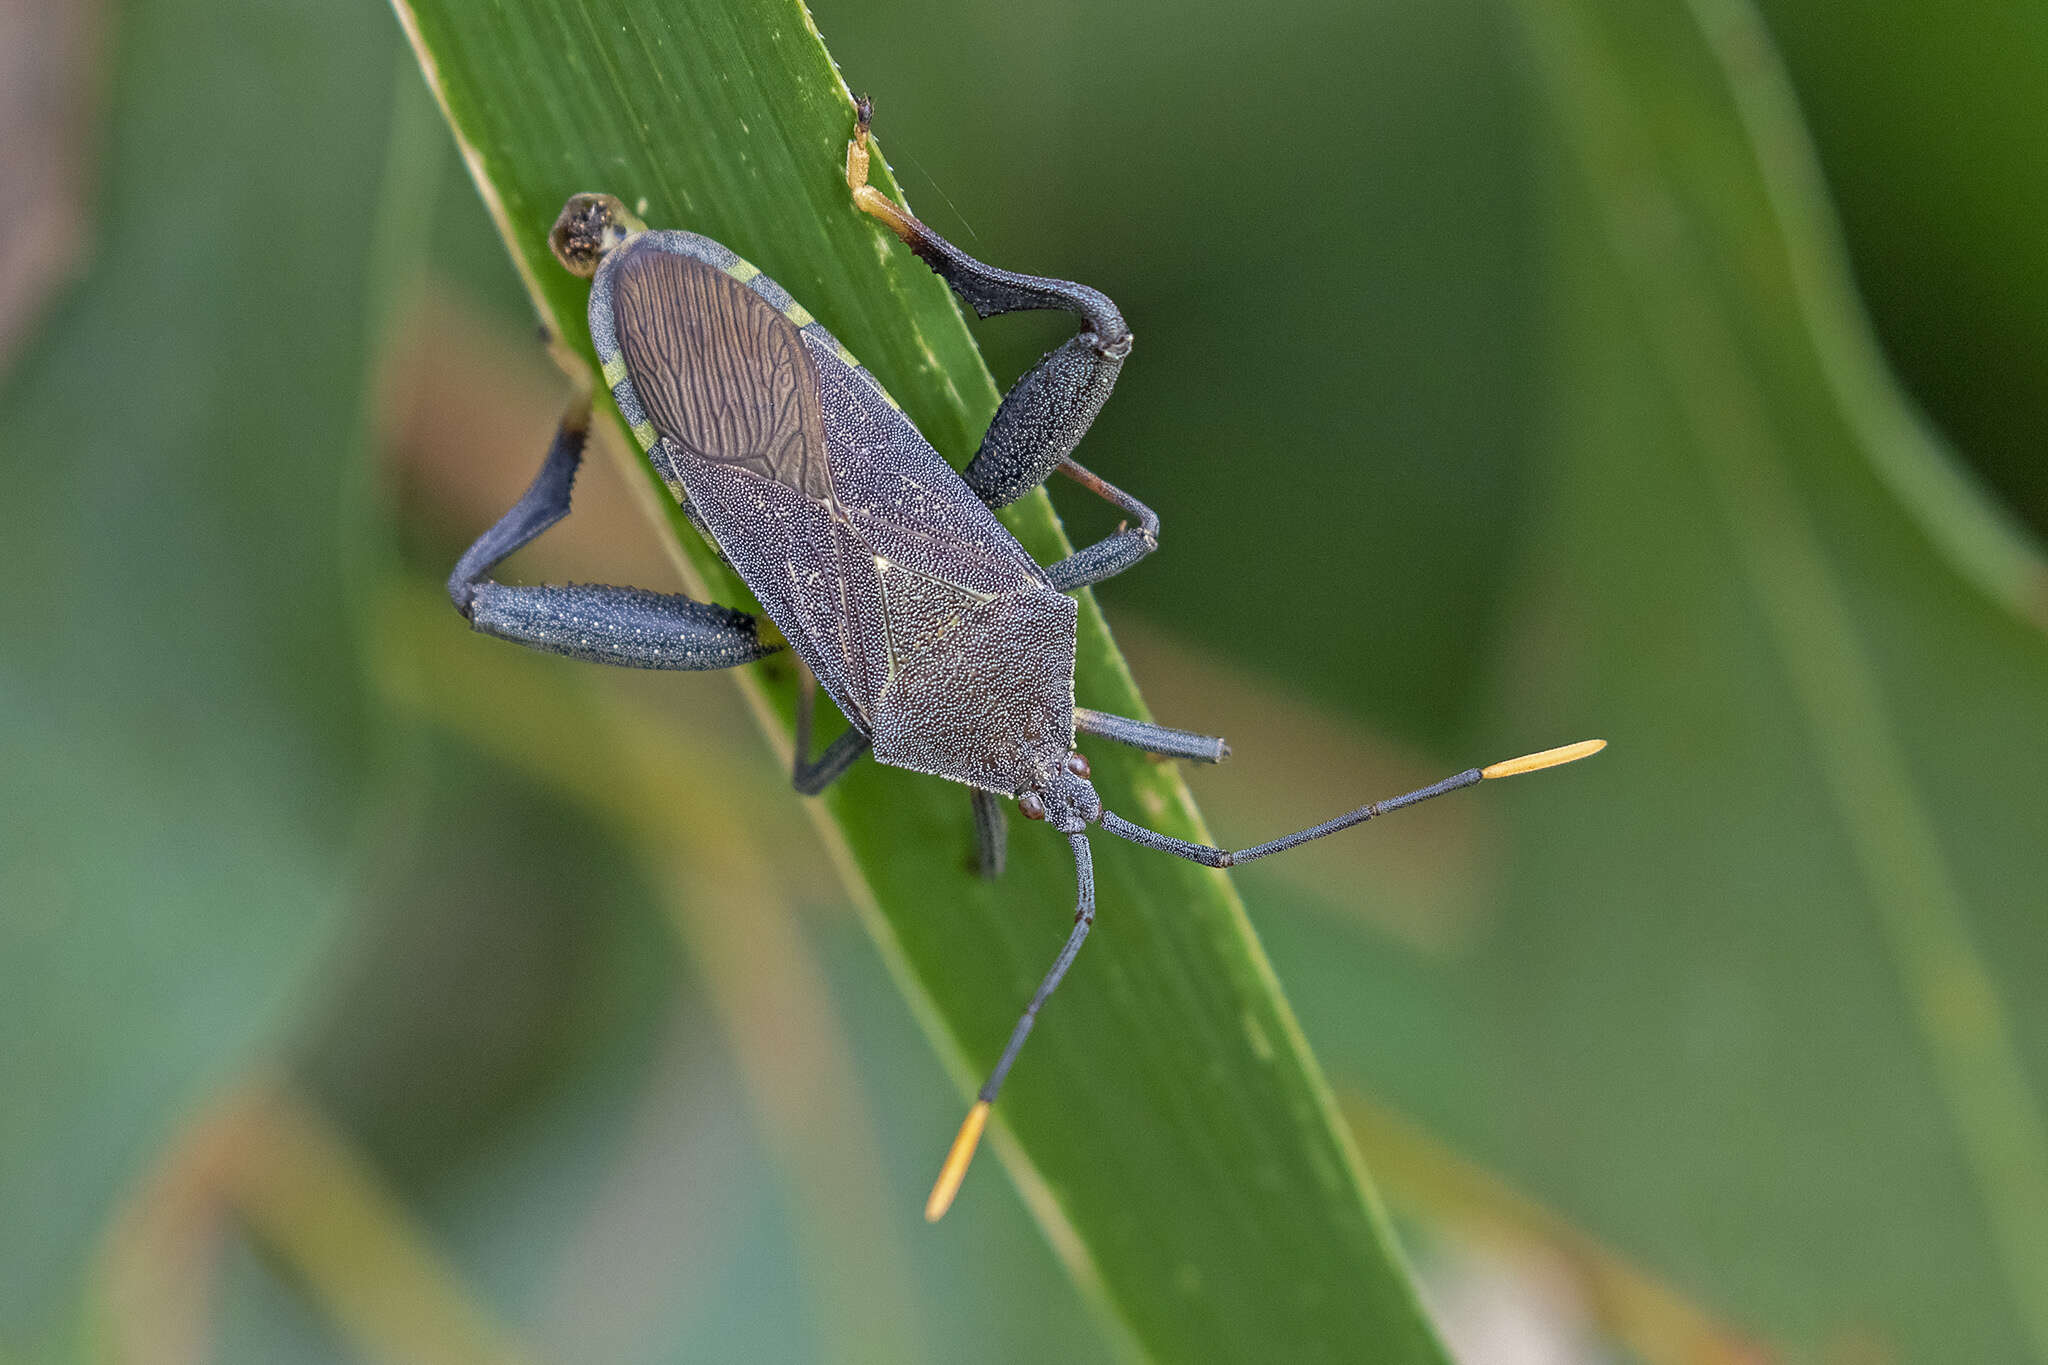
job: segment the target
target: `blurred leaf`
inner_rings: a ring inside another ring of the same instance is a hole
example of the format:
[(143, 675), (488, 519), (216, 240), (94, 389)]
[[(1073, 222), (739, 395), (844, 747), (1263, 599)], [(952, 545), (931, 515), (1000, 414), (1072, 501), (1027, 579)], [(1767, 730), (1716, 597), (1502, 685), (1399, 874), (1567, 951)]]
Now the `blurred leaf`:
[[(8, 53), (10, 79), (0, 83), (0, 187), (0, 377), (5, 375), (17, 349), (54, 293), (71, 279), (88, 245), (86, 191), (93, 178), (89, 123), (90, 97), (99, 64), (95, 41), (102, 26), (98, 0), (61, 4), (17, 3), (0, 6), (0, 52)], [(20, 79), (32, 60), (37, 78)]]
[(1607, 1334), (1649, 1365), (1761, 1365), (1773, 1358), (1764, 1346), (1728, 1328), (1668, 1286), (1612, 1252), (1566, 1220), (1525, 1197), (1492, 1172), (1474, 1166), (1398, 1114), (1360, 1095), (1345, 1096), (1345, 1108), (1363, 1149), (1371, 1156), (1397, 1211), (1431, 1220), (1432, 1231), (1469, 1244), (1499, 1247), (1565, 1272)]
[(1614, 741), (1611, 766), (1499, 798), (1513, 825), (1497, 921), (1440, 985), (1465, 1059), (1394, 1098), (1608, 1241), (1769, 1338), (1803, 1353), (1866, 1350), (1901, 1361), (2048, 1359), (2048, 1151), (2040, 1099), (2048, 1041), (2038, 776), (2048, 764), (2048, 644), (2038, 624), (2040, 550), (2001, 522), (1940, 445), (1914, 426), (1873, 358), (1853, 356), (1843, 268), (1762, 28), (1739, 3), (1522, 1), (1536, 69), (1554, 116), (1555, 367), (1546, 437), (1556, 464), (1542, 499), (1515, 650), (1502, 659), (1497, 733), (1572, 712)]
[(1782, 318), (1789, 331), (1802, 331), (1806, 349), (1833, 406), (1869, 465), (1954, 566), (1993, 598), (2039, 625), (2048, 626), (2048, 563), (2037, 537), (1982, 487), (1900, 390), (1886, 367), (1850, 275), (1838, 225), (1785, 71), (1747, 0), (1693, 0), (1693, 19), (1726, 81), (1729, 111), (1752, 150), (1761, 202), (1734, 200), (1728, 207), (1779, 242), (1783, 275), (1768, 282), (1788, 295), (1798, 314)]
[(386, 24), (357, 7), (158, 1), (124, 6), (104, 84), (112, 103), (89, 276), (51, 311), (0, 394), (0, 450), (10, 509), (0, 568), (12, 589), (0, 597), (0, 987), (0, 1133), (0, 1343), (43, 1351), (66, 1333), (94, 1232), (183, 1112), (240, 1065), (295, 1007), (346, 900), (355, 801), (365, 776), (360, 701), (336, 568), (342, 459), (362, 373), (365, 231), (377, 179), (393, 53)]
[(1937, 7), (1872, 0), (1761, 0), (1760, 6), (1792, 72), (1840, 212), (1861, 288), (1902, 378), (1964, 453), (2041, 534), (2048, 534), (2048, 462), (2040, 457), (2048, 425), (2048, 185), (2040, 171), (2048, 112), (2048, 7), (1995, 0), (1957, 0)]
[(341, 1331), (372, 1357), (437, 1365), (514, 1365), (524, 1354), (465, 1292), (457, 1277), (425, 1240), (410, 1213), (342, 1134), (279, 1079), (260, 1072), (219, 1096), (166, 1152), (112, 1239), (108, 1296), (117, 1309), (105, 1321), (105, 1360), (197, 1363), (212, 1333), (194, 1330), (209, 1308), (209, 1280), (231, 1215), (286, 1264)]
[[(1114, 1306), (1149, 1351), (1163, 1358), (1441, 1358), (1299, 1036), (1225, 880), (1172, 860), (1106, 845), (1096, 855), (1104, 924), (1005, 1094), (997, 1145), (1074, 1274)], [(399, 6), (509, 243), (554, 328), (588, 359), (582, 286), (548, 262), (544, 233), (569, 192), (601, 187), (645, 208), (650, 223), (688, 226), (731, 244), (801, 298), (884, 380), (949, 459), (969, 456), (998, 396), (943, 286), (849, 207), (840, 173), (851, 105), (802, 9), (778, 0), (678, 8), (644, 1), (523, 2), (481, 16), (441, 2)], [(1006, 882), (990, 889), (967, 873), (970, 822), (964, 792), (868, 763), (825, 803), (878, 911), (870, 925), (963, 1084), (979, 1078), (1053, 951), (1072, 899), (1071, 868), (1057, 840), (1020, 833)], [(1170, 769), (1105, 749), (1096, 770), (1107, 800), (1154, 824), (1194, 836), (1200, 825)], [(1084, 605), (1078, 697), (1087, 705), (1142, 714), (1142, 707), (1094, 609)], [(1064, 545), (1042, 496), (1008, 518), (1028, 548), (1049, 557)], [(745, 598), (687, 531), (677, 542), (716, 599)], [(788, 715), (789, 664), (765, 672), (778, 716)], [(972, 1187), (954, 1217), (975, 1215)]]

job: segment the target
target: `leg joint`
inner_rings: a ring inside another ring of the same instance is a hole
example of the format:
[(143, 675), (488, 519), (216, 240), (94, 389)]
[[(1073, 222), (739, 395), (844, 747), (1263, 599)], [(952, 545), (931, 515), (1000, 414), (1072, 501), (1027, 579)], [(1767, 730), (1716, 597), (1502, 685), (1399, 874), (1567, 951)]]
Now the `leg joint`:
[(1091, 331), (1089, 335), (1089, 343), (1098, 355), (1104, 358), (1121, 362), (1130, 355), (1134, 342), (1134, 335), (1127, 327), (1106, 338)]

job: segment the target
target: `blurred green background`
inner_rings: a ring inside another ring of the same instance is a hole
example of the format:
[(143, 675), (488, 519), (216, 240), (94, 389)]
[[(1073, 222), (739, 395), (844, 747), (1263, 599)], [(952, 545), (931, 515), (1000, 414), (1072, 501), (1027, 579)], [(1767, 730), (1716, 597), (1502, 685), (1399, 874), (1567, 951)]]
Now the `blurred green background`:
[[(851, 85), (876, 95), (886, 149), (917, 211), (985, 260), (1097, 284), (1133, 319), (1139, 346), (1085, 458), (1160, 510), (1164, 552), (1100, 594), (1162, 719), (1229, 734), (1237, 757), (1191, 780), (1221, 836), (1246, 842), (1461, 767), (1591, 733), (1614, 743), (1597, 764), (1460, 800), (1238, 875), (1256, 924), (1394, 1210), (1443, 1329), (1461, 1361), (2048, 1361), (2048, 931), (2041, 771), (2047, 766), (2048, 294), (2048, 11), (1993, 5), (1448, 0), (1438, 5), (820, 4), (812, 11)], [(1111, 1360), (1120, 1352), (995, 1170), (941, 1241), (915, 1215), (955, 1098), (729, 683), (607, 675), (472, 639), (434, 595), (448, 562), (528, 478), (567, 390), (534, 341), (532, 315), (384, 7), (303, 0), (12, 0), (0, 9), (0, 453), (10, 492), (0, 574), (0, 1360)], [(530, 578), (665, 582), (660, 547), (602, 466), (565, 527), (519, 562)], [(647, 755), (705, 820), (634, 818), (603, 777)], [(1004, 319), (977, 332), (1005, 381), (1060, 335), (1060, 319)], [(411, 175), (432, 228), (379, 244), (376, 204)], [(510, 706), (532, 732), (493, 733), (474, 716)]]

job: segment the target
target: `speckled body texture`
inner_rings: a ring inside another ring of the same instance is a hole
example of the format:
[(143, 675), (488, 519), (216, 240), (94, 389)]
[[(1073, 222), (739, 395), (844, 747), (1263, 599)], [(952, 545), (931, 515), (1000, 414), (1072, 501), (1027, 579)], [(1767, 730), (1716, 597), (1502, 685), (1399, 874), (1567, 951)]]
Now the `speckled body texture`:
[(594, 277), (590, 305), (591, 334), (615, 399), (657, 470), (741, 577), (850, 723), (871, 736), (877, 760), (1007, 795), (1050, 786), (1074, 742), (1073, 687), (1077, 609), (845, 348), (773, 282), (716, 242), (677, 230), (638, 234), (608, 254)]

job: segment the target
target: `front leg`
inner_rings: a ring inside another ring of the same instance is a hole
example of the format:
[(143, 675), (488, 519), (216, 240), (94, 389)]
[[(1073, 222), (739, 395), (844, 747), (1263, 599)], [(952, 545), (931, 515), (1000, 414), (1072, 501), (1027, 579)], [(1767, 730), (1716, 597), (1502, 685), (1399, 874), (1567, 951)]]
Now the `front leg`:
[(653, 669), (707, 670), (738, 666), (772, 654), (783, 646), (763, 638), (756, 617), (735, 609), (637, 588), (585, 585), (527, 587), (502, 585), (486, 577), (498, 563), (566, 517), (587, 438), (590, 410), (587, 394), (572, 405), (562, 421), (539, 473), (520, 501), (463, 553), (447, 584), (455, 608), (480, 632), (547, 652), (599, 663)]

